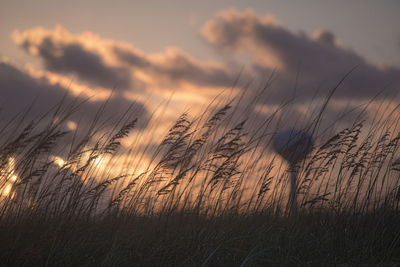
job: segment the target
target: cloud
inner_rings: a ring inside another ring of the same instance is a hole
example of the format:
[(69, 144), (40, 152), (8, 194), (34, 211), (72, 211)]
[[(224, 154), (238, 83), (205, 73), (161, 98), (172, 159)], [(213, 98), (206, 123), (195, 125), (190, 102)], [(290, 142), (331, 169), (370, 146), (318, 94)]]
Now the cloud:
[(344, 47), (330, 30), (318, 30), (311, 37), (302, 32), (294, 33), (282, 26), (270, 15), (260, 16), (251, 10), (241, 11), (230, 9), (217, 14), (215, 18), (207, 22), (202, 29), (202, 36), (216, 49), (234, 54), (242, 54), (251, 58), (253, 62), (253, 71), (263, 76), (274, 68), (279, 70), (279, 78), (273, 87), (277, 88), (275, 93), (267, 101), (275, 103), (292, 95), (295, 81), (298, 77), (299, 88), (297, 98), (304, 100), (310, 99), (318, 88), (322, 89), (321, 95), (326, 95), (327, 91), (331, 89), (333, 85), (351, 69), (357, 67), (337, 92), (335, 97), (347, 98), (352, 97), (360, 99), (369, 99), (384, 89), (386, 90), (384, 95), (392, 97), (397, 93), (400, 85), (400, 69), (393, 66), (378, 66), (371, 63), (351, 49)]
[(17, 31), (13, 32), (13, 38), (16, 43), (31, 55), (39, 57), (43, 62), (46, 69), (52, 72), (75, 75), (81, 80), (95, 86), (140, 92), (150, 88), (168, 86), (177, 89), (184, 84), (201, 87), (210, 87), (231, 86), (235, 78), (236, 72), (225, 66), (211, 62), (200, 62), (177, 48), (167, 48), (164, 52), (155, 54), (147, 54), (127, 43), (102, 38), (92, 33), (88, 32), (78, 35), (72, 34), (61, 26), (57, 26), (54, 30), (47, 30), (39, 27), (24, 31)]
[[(69, 105), (72, 103), (78, 103), (85, 102), (81, 107), (70, 119), (76, 122), (81, 121), (83, 126), (87, 125), (93, 118), (105, 101), (109, 100), (104, 113), (106, 117), (117, 117), (125, 112), (127, 108), (132, 107), (141, 122), (141, 128), (145, 125), (149, 115), (146, 107), (141, 103), (128, 100), (120, 94), (116, 93), (112, 94), (112, 90), (100, 89), (96, 92), (95, 98), (88, 95), (87, 87), (70, 81), (67, 84), (64, 78), (48, 72), (32, 72), (32, 70), (23, 70), (5, 61), (0, 61), (0, 86), (1, 90), (0, 109), (0, 117), (4, 120), (9, 120), (33, 104), (33, 106), (26, 119), (31, 120), (36, 120), (55, 106), (63, 99), (65, 105)], [(81, 91), (85, 92), (86, 94), (79, 93)]]
[(15, 31), (13, 34), (13, 38), (16, 43), (30, 54), (41, 58), (47, 70), (65, 74), (74, 74), (83, 81), (88, 82), (93, 85), (112, 88), (117, 86), (124, 89), (133, 85), (130, 74), (128, 69), (120, 67), (109, 56), (105, 45), (113, 41), (103, 41), (96, 35), (89, 33), (85, 33), (79, 36), (75, 36), (70, 33), (61, 26), (57, 26), (53, 31), (44, 29), (40, 27), (35, 28), (23, 32)]
[[(39, 107), (43, 108), (43, 102), (52, 103), (56, 103), (61, 100), (66, 91), (58, 85), (51, 85), (50, 83), (46, 83), (43, 79), (36, 79), (12, 65), (5, 62), (0, 62), (0, 86), (2, 89), (2, 95), (0, 105), (2, 109), (2, 113), (6, 113), (14, 115), (31, 105), (34, 99), (38, 99), (40, 102)], [(40, 101), (41, 99), (47, 99), (44, 101)], [(46, 106), (50, 109), (49, 105)]]
[[(286, 28), (271, 15), (259, 15), (250, 10), (242, 11), (231, 9), (220, 12), (205, 24), (201, 31), (203, 38), (216, 50), (231, 57), (223, 63), (203, 62), (178, 48), (170, 47), (159, 53), (146, 53), (128, 43), (102, 38), (92, 33), (72, 34), (61, 26), (48, 30), (39, 27), (23, 31), (15, 31), (13, 35), (14, 41), (31, 55), (39, 57), (43, 61), (46, 71), (28, 73), (30, 76), (52, 82), (52, 86), (60, 86), (73, 95), (85, 94), (99, 95), (95, 92), (106, 91), (115, 87), (121, 102), (129, 101), (131, 95), (138, 95), (145, 100), (150, 90), (153, 97), (167, 97), (172, 90), (181, 91), (180, 100), (192, 108), (200, 106), (195, 100), (201, 99), (202, 104), (210, 100), (223, 88), (230, 87), (237, 77), (243, 57), (250, 65), (243, 76), (246, 83), (250, 75), (264, 82), (276, 67), (279, 72), (276, 78), (265, 94), (257, 95), (259, 91), (256, 85), (247, 89), (245, 97), (241, 103), (245, 106), (236, 113), (246, 117), (257, 115), (256, 125), (272, 114), (282, 101), (294, 97), (292, 110), (283, 115), (287, 127), (311, 120), (310, 111), (317, 110), (308, 107), (312, 105), (316, 107), (338, 81), (352, 68), (357, 67), (341, 86), (332, 99), (331, 106), (327, 108), (324, 122), (328, 125), (336, 119), (344, 106), (350, 110), (377, 95), (381, 90), (386, 89), (379, 97), (388, 101), (395, 99), (400, 85), (400, 68), (393, 66), (380, 66), (369, 62), (355, 51), (344, 46), (331, 30), (321, 29), (310, 35), (303, 32), (294, 33)], [(66, 82), (71, 74), (79, 78), (80, 86), (69, 87)], [(179, 101), (175, 101), (166, 111), (176, 114)]]

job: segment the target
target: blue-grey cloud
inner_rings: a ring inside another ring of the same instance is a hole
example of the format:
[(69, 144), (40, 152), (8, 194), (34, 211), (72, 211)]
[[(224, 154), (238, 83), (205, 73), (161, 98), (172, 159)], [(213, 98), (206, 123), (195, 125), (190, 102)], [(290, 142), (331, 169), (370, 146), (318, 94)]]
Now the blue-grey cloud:
[[(13, 36), (17, 44), (30, 54), (39, 57), (43, 62), (46, 69), (50, 71), (65, 74), (74, 74), (83, 81), (93, 85), (108, 88), (114, 87), (118, 90), (142, 91), (152, 86), (167, 83), (178, 90), (182, 82), (197, 86), (209, 86), (214, 87), (231, 85), (235, 78), (236, 73), (227, 67), (210, 62), (204, 63), (193, 58), (189, 55), (176, 48), (169, 48), (160, 54), (147, 54), (126, 43), (103, 39), (93, 34), (73, 35), (59, 25), (55, 30), (46, 30), (39, 27), (21, 32), (16, 31)], [(143, 78), (143, 76), (150, 77), (151, 82)]]
[(273, 102), (281, 101), (285, 97), (291, 97), (295, 82), (298, 78), (298, 93), (297, 98), (305, 100), (310, 99), (318, 88), (322, 90), (320, 95), (325, 96), (327, 91), (351, 69), (356, 68), (336, 94), (335, 97), (363, 99), (368, 99), (378, 94), (381, 90), (386, 89), (384, 95), (392, 97), (398, 92), (400, 84), (400, 69), (394, 66), (379, 66), (369, 62), (356, 52), (341, 45), (330, 30), (319, 30), (312, 37), (302, 32), (293, 33), (281, 25), (274, 19), (268, 16), (261, 16), (250, 10), (242, 12), (233, 9), (221, 12), (215, 18), (207, 22), (202, 30), (202, 35), (212, 46), (221, 51), (226, 51), (233, 54), (240, 53), (251, 57), (253, 61), (253, 71), (262, 75), (271, 71), (274, 67), (278, 67), (279, 78), (276, 82), (274, 95), (267, 100)]
[[(70, 89), (58, 83), (51, 83), (46, 76), (40, 77), (35, 77), (9, 63), (4, 62), (0, 62), (0, 116), (4, 122), (31, 106), (33, 106), (26, 119), (31, 120), (36, 120), (42, 115), (49, 111), (55, 106), (62, 101), (67, 106), (73, 103), (83, 103), (77, 111), (70, 119), (77, 121), (83, 121), (82, 125), (88, 125), (85, 121), (90, 122), (103, 104), (105, 100), (99, 101), (93, 101), (84, 96), (76, 96), (71, 93)], [(130, 106), (136, 113), (142, 127), (146, 124), (149, 114), (146, 107), (142, 103), (129, 101), (117, 92), (109, 98), (105, 111), (104, 111), (105, 117), (118, 117), (126, 111)]]

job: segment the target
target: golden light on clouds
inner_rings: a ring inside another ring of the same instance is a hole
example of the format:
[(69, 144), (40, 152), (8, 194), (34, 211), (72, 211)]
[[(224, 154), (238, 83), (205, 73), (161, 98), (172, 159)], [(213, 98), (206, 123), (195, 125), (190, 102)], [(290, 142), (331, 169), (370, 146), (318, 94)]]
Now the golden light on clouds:
[(31, 76), (39, 80), (43, 79), (47, 81), (52, 85), (58, 85), (67, 90), (75, 97), (81, 97), (86, 98), (90, 101), (103, 101), (110, 97), (112, 90), (104, 88), (90, 86), (80, 83), (74, 81), (73, 77), (69, 77), (64, 75), (44, 70), (35, 70), (32, 65), (27, 64), (25, 67), (26, 72)]

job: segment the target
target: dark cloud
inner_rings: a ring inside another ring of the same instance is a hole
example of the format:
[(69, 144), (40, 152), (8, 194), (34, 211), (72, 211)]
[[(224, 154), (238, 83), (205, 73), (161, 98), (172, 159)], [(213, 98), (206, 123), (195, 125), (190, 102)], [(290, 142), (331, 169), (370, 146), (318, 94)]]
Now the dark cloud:
[[(397, 92), (400, 81), (400, 69), (393, 66), (380, 67), (367, 61), (353, 50), (343, 47), (330, 30), (319, 30), (312, 37), (302, 32), (294, 33), (281, 26), (272, 16), (260, 16), (250, 10), (245, 11), (227, 10), (219, 13), (216, 18), (206, 23), (202, 31), (203, 35), (208, 42), (221, 51), (228, 51), (234, 55), (242, 53), (252, 59), (250, 71), (253, 76), (264, 77), (270, 73), (274, 67), (278, 67), (279, 76), (272, 88), (273, 92), (268, 99), (268, 103), (279, 103), (283, 98), (292, 96), (295, 82), (297, 82), (296, 98), (300, 101), (305, 101), (315, 94), (316, 89), (320, 90), (320, 96), (326, 95), (327, 91), (351, 69), (357, 67), (334, 97), (366, 99), (373, 97), (381, 90), (386, 89), (385, 95), (392, 96)], [(240, 64), (218, 64), (210, 62), (201, 62), (178, 49), (170, 49), (158, 54), (146, 54), (129, 44), (101, 38), (91, 33), (73, 35), (59, 25), (55, 30), (46, 30), (41, 27), (13, 34), (15, 41), (28, 52), (43, 59), (46, 68), (53, 72), (74, 74), (83, 81), (90, 81), (89, 85), (143, 92), (147, 89), (164, 88), (184, 89), (188, 84), (194, 88), (207, 87), (224, 87), (231, 86), (237, 76)]]
[(41, 58), (46, 68), (50, 71), (66, 74), (74, 74), (83, 81), (88, 82), (92, 85), (100, 86), (108, 88), (126, 89), (133, 86), (133, 82), (128, 69), (112, 65), (104, 60), (103, 56), (98, 50), (94, 49), (90, 50), (82, 40), (71, 38), (70, 34), (59, 26), (54, 32), (46, 31), (40, 28), (36, 28), (21, 34), (18, 32), (14, 33), (14, 38), (23, 49), (32, 54)]
[(70, 73), (75, 74), (84, 81), (87, 81), (99, 86), (110, 88), (114, 87), (118, 84), (117, 86), (125, 89), (131, 86), (130, 72), (126, 69), (107, 66), (100, 56), (92, 52), (85, 50), (80, 44), (67, 44), (61, 47), (60, 46), (56, 47), (52, 40), (48, 38), (44, 39), (42, 44), (39, 48), (39, 55), (43, 60), (47, 69), (51, 71), (67, 74)]
[(236, 72), (229, 68), (213, 63), (206, 63), (200, 62), (176, 48), (169, 48), (165, 52), (157, 54), (146, 54), (128, 44), (100, 38), (92, 34), (73, 35), (59, 25), (55, 30), (46, 30), (40, 27), (21, 32), (16, 31), (13, 36), (17, 44), (29, 53), (42, 59), (47, 70), (64, 74), (74, 74), (83, 81), (93, 85), (109, 88), (116, 88), (122, 90), (142, 91), (148, 87), (168, 84), (178, 89), (181, 82), (188, 83), (194, 86), (209, 86), (213, 87), (224, 86), (230, 86), (235, 79)]
[(225, 68), (218, 66), (196, 62), (194, 59), (178, 50), (170, 50), (161, 64), (154, 64), (152, 70), (155, 75), (161, 74), (168, 78), (171, 81), (183, 81), (202, 86), (230, 86), (234, 80), (234, 75)]
[(151, 64), (149, 61), (144, 55), (139, 52), (132, 49), (126, 48), (120, 48), (122, 47), (115, 46), (114, 48), (113, 46), (113, 51), (120, 61), (123, 62), (127, 63), (133, 67), (136, 68), (147, 68), (151, 66)]
[[(76, 122), (81, 121), (83, 126), (87, 127), (105, 101), (92, 101), (85, 97), (74, 96), (70, 91), (70, 88), (67, 88), (58, 83), (51, 83), (46, 76), (40, 78), (34, 77), (28, 73), (19, 69), (11, 64), (4, 62), (0, 62), (0, 117), (5, 121), (33, 105), (31, 110), (28, 115), (27, 120), (36, 120), (63, 100), (66, 107), (72, 103), (80, 103), (85, 102), (70, 119)], [(129, 101), (116, 92), (108, 101), (104, 114), (105, 117), (111, 117), (118, 118), (131, 106), (141, 123), (142, 128), (146, 124), (149, 115), (147, 109), (142, 103)]]
[(176, 48), (167, 49), (167, 51), (161, 54), (154, 56), (141, 53), (134, 49), (130, 48), (115, 46), (113, 51), (120, 61), (129, 64), (132, 68), (141, 70), (149, 74), (155, 79), (165, 80), (171, 83), (187, 82), (198, 86), (230, 86), (235, 78), (235, 71), (223, 66), (211, 63), (203, 63), (198, 61)]
[[(293, 33), (281, 25), (272, 16), (261, 16), (249, 10), (243, 12), (228, 10), (220, 13), (203, 27), (202, 34), (211, 45), (219, 51), (225, 51), (235, 59), (243, 59), (242, 55), (251, 60), (249, 69), (252, 76), (267, 80), (274, 67), (278, 68), (278, 75), (266, 93), (257, 97), (257, 106), (250, 100), (257, 96), (259, 88), (249, 88), (242, 103), (256, 107), (266, 107), (267, 113), (258, 114), (257, 124), (271, 114), (270, 104), (277, 106), (285, 99), (294, 98), (293, 105), (296, 112), (290, 111), (284, 119), (287, 124), (297, 125), (300, 117), (308, 116), (303, 122), (313, 118), (306, 114), (310, 102), (320, 103), (335, 84), (352, 68), (357, 67), (336, 92), (330, 108), (326, 109), (326, 118), (336, 118), (343, 101), (352, 98), (358, 106), (361, 101), (369, 100), (383, 90), (387, 90), (379, 96), (392, 100), (399, 89), (400, 81), (400, 68), (393, 66), (379, 66), (369, 62), (355, 51), (345, 47), (336, 38), (333, 32), (321, 29), (310, 36), (303, 32)], [(191, 87), (199, 91), (204, 87), (230, 87), (237, 76), (240, 64), (239, 60), (235, 63), (218, 64), (213, 62), (202, 62), (176, 48), (169, 48), (159, 54), (147, 54), (126, 43), (103, 39), (91, 33), (73, 35), (60, 26), (53, 30), (37, 28), (13, 34), (15, 41), (31, 54), (40, 57), (48, 70), (60, 73), (74, 73), (83, 81), (87, 81), (108, 89), (116, 84), (118, 89), (129, 90), (140, 93), (153, 88), (184, 89)], [(247, 106), (240, 114), (246, 117), (254, 115)], [(41, 92), (48, 87), (44, 86)], [(330, 123), (327, 119), (324, 123)]]
[[(51, 85), (42, 79), (35, 79), (28, 74), (5, 62), (0, 62), (0, 81), (1, 95), (0, 104), (2, 115), (6, 114), (8, 115), (14, 115), (31, 105), (35, 99), (41, 112), (46, 112), (51, 106), (50, 102), (54, 104), (61, 100), (66, 91), (58, 85)], [(9, 116), (4, 117), (9, 118)]]
[(216, 18), (208, 22), (202, 30), (203, 37), (217, 49), (234, 53), (241, 53), (253, 58), (253, 69), (255, 73), (265, 74), (270, 72), (273, 67), (278, 67), (280, 76), (275, 85), (275, 94), (267, 100), (275, 103), (292, 95), (294, 83), (298, 76), (298, 99), (306, 100), (313, 96), (317, 88), (322, 88), (321, 96), (325, 96), (327, 91), (331, 89), (333, 85), (351, 69), (357, 67), (334, 97), (352, 97), (360, 99), (369, 99), (382, 90), (387, 89), (384, 95), (393, 97), (398, 91), (400, 84), (400, 69), (393, 67), (381, 67), (368, 62), (353, 50), (343, 47), (336, 39), (333, 33), (327, 30), (319, 30), (311, 37), (301, 32), (296, 34), (283, 27), (270, 17), (262, 17), (249, 10), (242, 12), (235, 10), (228, 10), (218, 14)]

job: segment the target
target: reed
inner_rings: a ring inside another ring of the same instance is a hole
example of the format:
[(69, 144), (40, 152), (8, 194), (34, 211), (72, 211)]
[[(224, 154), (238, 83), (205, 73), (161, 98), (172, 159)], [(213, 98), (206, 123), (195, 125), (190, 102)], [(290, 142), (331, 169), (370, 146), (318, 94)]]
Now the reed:
[[(308, 122), (303, 128), (316, 140), (309, 155), (296, 161), (297, 178), (293, 193), (297, 198), (297, 212), (292, 214), (288, 210), (290, 171), (284, 162), (269, 149), (275, 137), (285, 126), (278, 114), (290, 105), (290, 101), (283, 104), (268, 117), (248, 112), (267, 90), (267, 86), (249, 100), (243, 95), (230, 99), (217, 99), (199, 117), (186, 112), (180, 115), (156, 147), (141, 146), (140, 135), (151, 135), (153, 116), (143, 131), (135, 128), (139, 120), (131, 110), (116, 116), (114, 126), (102, 118), (101, 110), (89, 127), (71, 132), (64, 131), (62, 126), (79, 108), (80, 104), (59, 103), (53, 110), (36, 121), (26, 122), (22, 113), (18, 124), (4, 122), (0, 130), (0, 225), (1, 247), (0, 260), (5, 265), (100, 265), (110, 266), (139, 265), (251, 265), (390, 264), (400, 264), (400, 218), (398, 214), (400, 196), (400, 134), (398, 126), (389, 122), (393, 116), (398, 118), (398, 106), (390, 111), (388, 116), (368, 123), (362, 119), (362, 110), (348, 128), (337, 130), (333, 124), (328, 130), (321, 127), (320, 122), (336, 88), (331, 91), (320, 108), (311, 112)], [(134, 140), (129, 148), (121, 146), (121, 141), (129, 136)]]

